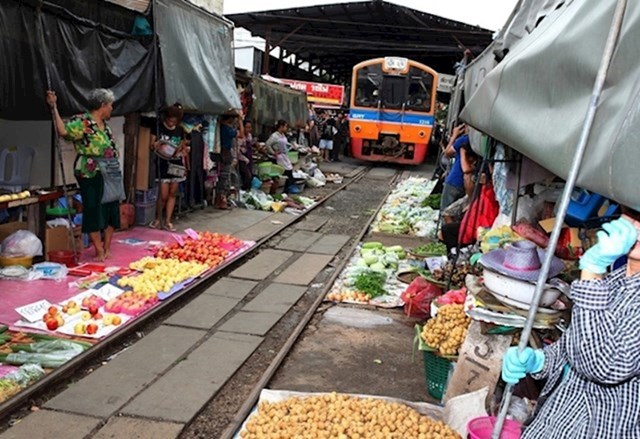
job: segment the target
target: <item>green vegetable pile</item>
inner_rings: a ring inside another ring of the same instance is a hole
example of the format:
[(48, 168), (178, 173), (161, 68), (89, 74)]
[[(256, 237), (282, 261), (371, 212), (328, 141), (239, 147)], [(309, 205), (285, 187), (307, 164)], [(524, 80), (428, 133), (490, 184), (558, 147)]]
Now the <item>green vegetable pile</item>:
[(432, 194), (427, 197), (422, 201), (421, 206), (422, 207), (428, 207), (435, 210), (439, 210), (440, 209), (441, 199), (441, 194)]
[(360, 273), (356, 278), (353, 286), (359, 292), (367, 294), (372, 298), (378, 297), (386, 294), (386, 290), (383, 288), (387, 277), (382, 273), (376, 272)]
[(430, 242), (430, 243), (423, 245), (417, 247), (411, 250), (411, 254), (412, 253), (419, 256), (430, 256), (432, 255), (437, 256), (441, 256), (447, 254), (447, 249), (445, 244), (438, 242)]

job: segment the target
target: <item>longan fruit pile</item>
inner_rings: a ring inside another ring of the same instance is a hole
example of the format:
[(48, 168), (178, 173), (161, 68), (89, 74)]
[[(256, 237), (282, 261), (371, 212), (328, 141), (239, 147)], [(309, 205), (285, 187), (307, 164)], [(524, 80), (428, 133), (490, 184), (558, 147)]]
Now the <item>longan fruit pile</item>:
[(432, 348), (437, 349), (441, 355), (450, 356), (457, 355), (460, 348), (466, 338), (468, 328), (470, 324), (471, 320), (464, 312), (464, 305), (458, 304), (451, 304), (439, 307), (437, 316), (429, 320), (423, 328), (422, 337), (426, 344)]
[(403, 404), (370, 398), (359, 398), (333, 393), (324, 395), (301, 398), (295, 397), (276, 403), (260, 402), (257, 414), (252, 415), (240, 436), (244, 439), (317, 439), (321, 438), (352, 439), (462, 439), (459, 434), (443, 423), (423, 415)]

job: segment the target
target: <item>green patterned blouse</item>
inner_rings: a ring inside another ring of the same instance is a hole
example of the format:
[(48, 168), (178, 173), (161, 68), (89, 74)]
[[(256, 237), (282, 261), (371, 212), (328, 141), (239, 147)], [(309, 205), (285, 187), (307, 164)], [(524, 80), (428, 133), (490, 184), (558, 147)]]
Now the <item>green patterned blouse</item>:
[(106, 122), (104, 124), (104, 130), (100, 129), (96, 122), (89, 113), (74, 116), (64, 125), (67, 133), (66, 140), (73, 142), (77, 155), (74, 168), (76, 174), (83, 178), (94, 178), (99, 170), (98, 163), (94, 158), (111, 158), (118, 157), (118, 150), (110, 129)]

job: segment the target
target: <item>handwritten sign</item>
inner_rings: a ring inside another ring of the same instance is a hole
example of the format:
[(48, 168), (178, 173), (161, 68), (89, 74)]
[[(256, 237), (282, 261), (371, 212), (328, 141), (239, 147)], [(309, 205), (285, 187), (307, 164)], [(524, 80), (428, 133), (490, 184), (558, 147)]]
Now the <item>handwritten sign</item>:
[(172, 236), (181, 247), (184, 247), (185, 243), (185, 242), (181, 235), (177, 234), (172, 234)]
[(503, 356), (511, 344), (512, 335), (485, 335), (481, 333), (481, 323), (473, 321), (469, 328), (467, 337), (461, 348), (458, 361), (453, 375), (450, 380), (443, 403), (459, 395), (470, 393), (488, 387), (489, 395), (493, 394), (499, 376), (501, 372)]
[(189, 228), (184, 231), (186, 235), (194, 240), (199, 240), (200, 238), (199, 234), (194, 230), (190, 228)]
[(46, 300), (42, 300), (37, 302), (31, 303), (15, 309), (15, 311), (27, 321), (33, 323), (41, 320), (48, 309), (52, 305)]
[(106, 284), (97, 291), (97, 295), (102, 298), (106, 301), (108, 301), (121, 295), (125, 291), (115, 286), (110, 284)]

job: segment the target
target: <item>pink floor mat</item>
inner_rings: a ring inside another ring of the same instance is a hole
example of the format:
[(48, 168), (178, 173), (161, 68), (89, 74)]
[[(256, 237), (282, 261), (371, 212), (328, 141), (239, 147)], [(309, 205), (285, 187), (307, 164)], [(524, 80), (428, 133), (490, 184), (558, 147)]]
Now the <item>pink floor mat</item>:
[[(58, 303), (70, 298), (78, 293), (77, 289), (68, 285), (79, 278), (69, 276), (61, 282), (42, 280), (28, 282), (18, 281), (0, 280), (0, 324), (11, 325), (21, 318), (14, 308), (45, 299), (52, 303)], [(115, 233), (112, 245), (112, 257), (105, 262), (106, 266), (128, 267), (130, 263), (143, 257), (152, 255), (147, 244), (135, 245), (119, 242), (128, 239), (147, 242), (151, 241), (168, 242), (173, 242), (172, 233), (143, 227), (137, 227), (126, 231)], [(93, 254), (93, 248), (87, 248), (83, 252), (79, 263), (92, 262)]]

